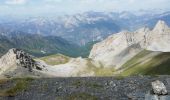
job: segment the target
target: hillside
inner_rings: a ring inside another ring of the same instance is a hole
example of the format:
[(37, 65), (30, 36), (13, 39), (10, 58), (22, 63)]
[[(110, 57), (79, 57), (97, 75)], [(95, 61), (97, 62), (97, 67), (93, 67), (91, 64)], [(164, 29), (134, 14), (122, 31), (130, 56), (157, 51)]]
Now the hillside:
[(36, 34), (28, 34), (21, 32), (16, 32), (8, 35), (4, 35), (0, 34), (0, 55), (2, 55), (6, 53), (9, 49), (14, 48), (18, 48), (23, 50), (35, 56), (42, 56), (59, 53), (69, 56), (74, 57), (81, 56), (87, 56), (87, 53), (86, 54), (82, 54), (82, 52), (86, 52), (91, 51), (89, 50), (82, 49), (85, 47), (81, 47), (77, 45), (67, 41), (59, 37), (53, 36), (44, 36)]
[(41, 60), (48, 64), (49, 65), (56, 65), (68, 63), (70, 59), (70, 57), (60, 54), (53, 54), (55, 55), (43, 56), (45, 57), (36, 58), (37, 60)]
[(26, 77), (33, 77), (42, 78), (61, 77), (66, 77), (89, 76), (93, 76), (94, 74), (92, 70), (90, 70), (86, 71), (87, 67), (88, 69), (87, 62), (88, 64), (87, 60), (80, 57), (78, 58), (70, 58), (60, 54), (58, 55), (54, 55), (38, 59), (33, 59), (31, 55), (22, 50), (13, 48), (14, 49), (11, 49), (4, 55), (0, 58), (0, 78), (7, 78)]
[(129, 76), (130, 75), (170, 75), (170, 52), (156, 52), (144, 50), (131, 59), (124, 64), (121, 69), (122, 70), (121, 75)]
[(127, 62), (131, 59), (136, 55), (142, 51), (145, 50), (153, 51), (158, 52), (170, 52), (170, 44), (169, 46), (170, 40), (170, 29), (167, 24), (163, 21), (159, 20), (161, 21), (158, 21), (154, 28), (151, 30), (148, 28), (147, 27), (141, 28), (133, 32), (124, 31), (114, 34), (110, 36), (104, 40), (94, 45), (90, 53), (89, 58), (93, 59), (98, 62), (102, 63), (105, 67), (115, 67), (115, 69), (117, 69), (121, 68), (122, 65)]

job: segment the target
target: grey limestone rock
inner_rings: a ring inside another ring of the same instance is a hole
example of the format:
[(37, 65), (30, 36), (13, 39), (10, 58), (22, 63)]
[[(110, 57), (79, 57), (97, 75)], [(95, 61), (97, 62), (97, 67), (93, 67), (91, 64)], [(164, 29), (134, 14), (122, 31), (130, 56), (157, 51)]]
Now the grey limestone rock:
[(154, 94), (161, 95), (166, 95), (168, 93), (166, 88), (163, 82), (162, 82), (158, 80), (155, 81), (151, 83)]

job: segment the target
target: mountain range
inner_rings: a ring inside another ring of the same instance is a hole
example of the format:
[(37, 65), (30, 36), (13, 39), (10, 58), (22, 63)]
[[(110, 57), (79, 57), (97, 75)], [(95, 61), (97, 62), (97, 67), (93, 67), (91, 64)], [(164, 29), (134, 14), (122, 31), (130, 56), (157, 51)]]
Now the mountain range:
[(88, 58), (80, 58), (82, 57), (74, 58), (62, 55), (54, 55), (48, 56), (41, 58), (34, 58), (27, 53), (22, 50), (18, 49), (10, 49), (9, 52), (0, 58), (0, 69), (1, 76), (6, 77), (20, 77), (27, 73), (26, 76), (43, 77), (61, 77), (94, 76), (103, 76), (122, 75), (124, 76), (140, 74), (145, 75), (158, 75), (163, 74), (165, 75), (170, 74), (169, 69), (170, 54), (169, 56), (170, 48), (169, 44), (170, 42), (170, 29), (167, 24), (163, 20), (159, 20), (153, 29), (147, 28), (148, 27), (141, 28), (133, 32), (125, 31), (120, 32), (112, 35), (102, 41), (95, 44), (92, 49)]
[(170, 16), (170, 12), (162, 12), (158, 13), (150, 12), (143, 11), (142, 13), (133, 13), (125, 11), (121, 12), (112, 12), (108, 13), (102, 12), (96, 12), (90, 11), (88, 12), (71, 15), (68, 15), (48, 17), (34, 17), (19, 19), (12, 18), (8, 19), (7, 18), (1, 22), (0, 23), (0, 33), (6, 34), (10, 34), (16, 32), (21, 32), (29, 34), (39, 34), (45, 36), (56, 36), (61, 37), (66, 40), (73, 43), (81, 46), (93, 41), (100, 41), (106, 38), (110, 35), (124, 30), (130, 31), (134, 31), (142, 27), (146, 26), (152, 29), (158, 20), (163, 20), (169, 25), (170, 25), (169, 21)]
[(105, 39), (112, 34), (123, 31), (127, 31), (131, 32), (136, 30), (142, 27), (147, 27), (153, 29), (155, 24), (159, 20), (163, 20), (169, 25), (170, 12), (165, 12), (161, 11), (156, 13), (153, 11), (148, 12), (146, 11), (141, 11), (141, 13), (133, 13), (125, 11), (123, 12), (109, 12), (111, 13), (89, 11), (89, 12), (82, 13), (71, 15), (56, 16), (46, 17), (32, 17), (19, 19), (15, 18), (5, 17), (0, 17), (1, 21), (0, 22), (0, 55), (4, 55), (10, 48), (17, 48), (22, 49), (32, 55), (37, 56), (44, 56), (59, 53), (69, 56), (73, 57), (77, 57), (81, 56), (87, 58), (93, 45), (94, 44), (101, 41)]
[(5, 53), (11, 48), (19, 48), (24, 50), (30, 53), (35, 56), (50, 55), (48, 54), (59, 53), (64, 53), (66, 55), (73, 56), (77, 55), (72, 51), (78, 52), (80, 46), (72, 44), (65, 40), (59, 37), (55, 36), (44, 36), (36, 34), (32, 35), (33, 34), (25, 34), (22, 32), (17, 32), (9, 35), (5, 35), (1, 34), (0, 37), (0, 45), (1, 55)]
[(90, 42), (83, 46), (80, 46), (74, 43), (68, 41), (60, 37), (56, 36), (45, 36), (38, 34), (29, 34), (22, 32), (15, 31), (10, 34), (0, 34), (0, 56), (1, 56), (7, 52), (10, 48), (16, 48), (24, 50), (32, 55), (37, 56), (44, 56), (58, 53), (73, 57), (77, 57), (79, 56), (86, 57), (89, 55), (90, 49), (91, 49), (93, 44), (97, 42), (93, 41), (95, 42)]

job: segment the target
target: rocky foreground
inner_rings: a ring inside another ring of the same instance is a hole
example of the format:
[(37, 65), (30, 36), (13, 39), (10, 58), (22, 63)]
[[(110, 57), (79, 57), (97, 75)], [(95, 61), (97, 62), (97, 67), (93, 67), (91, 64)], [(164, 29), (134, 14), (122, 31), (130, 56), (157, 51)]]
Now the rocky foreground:
[[(33, 79), (29, 78), (21, 79), (1, 80), (0, 83), (0, 100), (170, 100), (170, 76), (133, 76), (135, 77), (130, 77), (126, 78), (122, 77), (100, 77), (78, 78), (61, 78), (41, 79)], [(163, 83), (159, 83), (159, 81), (161, 82)], [(158, 81), (155, 80), (160, 80)], [(155, 90), (152, 89), (154, 88)]]

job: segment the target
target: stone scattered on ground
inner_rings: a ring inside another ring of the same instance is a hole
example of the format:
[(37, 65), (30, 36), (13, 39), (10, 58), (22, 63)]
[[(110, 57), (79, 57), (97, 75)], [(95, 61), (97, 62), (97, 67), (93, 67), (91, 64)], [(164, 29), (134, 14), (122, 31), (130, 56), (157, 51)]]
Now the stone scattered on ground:
[[(170, 89), (169, 84), (170, 76), (141, 76), (134, 76), (132, 77), (125, 77), (127, 78), (121, 77), (86, 77), (82, 78), (78, 77), (73, 78), (54, 78), (42, 79), (44, 78), (39, 79), (35, 79), (26, 82), (27, 84), (27, 88), (24, 88), (21, 92), (21, 90), (16, 93), (17, 94), (12, 96), (8, 96), (5, 94), (7, 96), (1, 96), (0, 100), (159, 100), (170, 100)], [(159, 81), (163, 82), (166, 87), (168, 94), (166, 95), (159, 95), (153, 94), (151, 93), (152, 87), (151, 83), (156, 80), (160, 80)], [(0, 82), (0, 96), (1, 94), (1, 92), (7, 89), (14, 87), (16, 83), (16, 79), (12, 80), (10, 80), (4, 83), (4, 81)], [(23, 86), (23, 81), (22, 81), (18, 83), (18, 86)], [(12, 89), (16, 89), (16, 86), (15, 88)]]
[(155, 81), (151, 83), (152, 85), (152, 87), (154, 94), (159, 95), (166, 95), (167, 94), (167, 90), (163, 82), (162, 82), (158, 80)]

